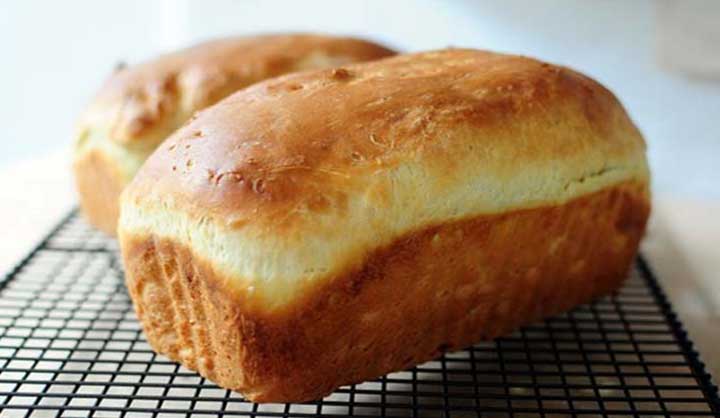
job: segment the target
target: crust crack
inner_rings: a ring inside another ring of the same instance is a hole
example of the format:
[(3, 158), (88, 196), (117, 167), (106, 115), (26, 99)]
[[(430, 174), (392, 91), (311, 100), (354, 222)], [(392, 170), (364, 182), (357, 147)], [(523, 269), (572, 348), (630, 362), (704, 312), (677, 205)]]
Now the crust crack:
[(624, 167), (608, 166), (604, 166), (599, 169), (585, 174), (579, 177), (570, 180), (563, 185), (563, 190), (567, 191), (570, 187), (582, 184), (586, 182), (594, 179), (598, 179), (605, 176), (610, 173), (624, 170)]

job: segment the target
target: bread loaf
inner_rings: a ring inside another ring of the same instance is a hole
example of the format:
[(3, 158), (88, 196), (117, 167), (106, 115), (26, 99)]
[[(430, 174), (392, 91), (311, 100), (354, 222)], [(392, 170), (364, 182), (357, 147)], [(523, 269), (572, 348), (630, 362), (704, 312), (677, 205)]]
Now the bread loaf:
[(528, 58), (473, 50), (442, 50), (272, 79), (235, 94), (204, 111), (160, 146), (123, 194), (119, 235), (130, 293), (151, 347), (221, 385), (260, 402), (314, 400), (341, 386), (412, 366), (439, 355), (504, 333), (613, 291), (622, 283), (638, 247), (649, 212), (649, 178), (644, 141), (617, 99), (598, 83), (574, 71)]
[(379, 45), (356, 39), (310, 35), (270, 35), (266, 36), (221, 39), (203, 43), (187, 49), (162, 56), (137, 66), (119, 69), (105, 84), (80, 119), (74, 155), (74, 171), (82, 212), (92, 224), (110, 234), (115, 235), (118, 213), (118, 196), (147, 157), (166, 137), (190, 118), (193, 113), (216, 102), (237, 90), (262, 80), (290, 72), (328, 67), (389, 56), (394, 52)]

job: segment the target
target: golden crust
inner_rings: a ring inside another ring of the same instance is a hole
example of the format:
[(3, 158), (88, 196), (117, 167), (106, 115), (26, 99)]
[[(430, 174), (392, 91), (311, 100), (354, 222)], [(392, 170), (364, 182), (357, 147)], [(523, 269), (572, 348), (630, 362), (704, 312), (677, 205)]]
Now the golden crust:
[[(214, 103), (239, 89), (266, 79), (291, 72), (369, 60), (390, 56), (395, 53), (380, 45), (358, 39), (316, 35), (299, 34), (295, 35), (272, 35), (228, 38), (208, 41), (180, 51), (164, 55), (136, 66), (118, 69), (101, 89), (88, 109), (85, 120), (81, 119), (81, 130), (87, 122), (89, 129), (97, 129), (96, 122), (107, 125), (110, 139), (119, 142), (147, 141), (155, 131), (161, 131), (163, 137), (185, 120), (184, 116)], [(178, 112), (184, 117), (177, 118)]]
[(240, 293), (224, 273), (180, 242), (154, 235), (124, 232), (121, 240), (129, 290), (151, 346), (223, 386), (240, 392), (257, 402), (284, 402), (317, 399), (341, 385), (365, 380), (431, 359), (443, 351), (456, 349), (506, 333), (516, 327), (570, 308), (616, 289), (622, 282), (642, 236), (649, 211), (647, 183), (634, 181), (618, 184), (558, 205), (487, 215), (429, 226), (409, 233), (367, 255), (360, 265), (319, 283), (313, 283), (281, 310), (270, 311), (246, 304), (246, 294)]
[(119, 216), (118, 198), (127, 182), (115, 168), (115, 164), (111, 161), (101, 152), (94, 151), (89, 153), (82, 159), (75, 160), (73, 164), (76, 186), (83, 214), (90, 223), (111, 236), (116, 236), (117, 220)]
[[(98, 173), (91, 170), (76, 171), (77, 183), (84, 186), (79, 192), (83, 212), (94, 225), (114, 235), (119, 211), (116, 202), (123, 187), (134, 175), (136, 170), (161, 141), (190, 118), (193, 113), (216, 102), (237, 90), (262, 80), (290, 72), (331, 66), (386, 57), (395, 53), (382, 46), (358, 39), (298, 34), (219, 39), (201, 44), (184, 50), (161, 56), (148, 62), (116, 71), (101, 89), (79, 121), (75, 158), (79, 167), (97, 167)], [(118, 172), (118, 180), (112, 189), (105, 189), (105, 173)], [(102, 152), (109, 167), (98, 166), (98, 156)]]
[(239, 290), (253, 294), (253, 302), (271, 310), (293, 302), (307, 285), (322, 282), (360, 264), (367, 254), (393, 242), (399, 237), (433, 225), (523, 209), (556, 205), (628, 181), (649, 182), (643, 139), (613, 95), (597, 83), (573, 71), (527, 58), (470, 50), (447, 50), (401, 56), (368, 63), (272, 79), (240, 92), (205, 111), (168, 139), (149, 159), (123, 195), (120, 228), (132, 234), (148, 233), (182, 242), (232, 280)]
[[(570, 182), (616, 169), (629, 169), (631, 176), (647, 177), (643, 140), (616, 98), (600, 84), (569, 69), (523, 57), (473, 50), (444, 50), (395, 57), (328, 70), (289, 75), (258, 84), (233, 95), (207, 112), (202, 112), (165, 142), (160, 150), (151, 157), (127, 196), (148, 202), (153, 190), (160, 192), (159, 199), (172, 195), (180, 210), (198, 216), (208, 215), (222, 223), (268, 222), (274, 229), (307, 221), (314, 224), (318, 214), (336, 211), (339, 218), (348, 217), (344, 210), (348, 196), (366, 191), (367, 179), (378, 174), (396, 175), (391, 171), (405, 163), (421, 161), (438, 188), (460, 180), (448, 174), (464, 172), (462, 157), (474, 158), (472, 166), (488, 167), (483, 175), (498, 178), (498, 184), (523, 168), (545, 163), (567, 178), (558, 181)], [(381, 191), (372, 196), (382, 206), (385, 191)], [(541, 173), (535, 177), (540, 180), (551, 178)]]

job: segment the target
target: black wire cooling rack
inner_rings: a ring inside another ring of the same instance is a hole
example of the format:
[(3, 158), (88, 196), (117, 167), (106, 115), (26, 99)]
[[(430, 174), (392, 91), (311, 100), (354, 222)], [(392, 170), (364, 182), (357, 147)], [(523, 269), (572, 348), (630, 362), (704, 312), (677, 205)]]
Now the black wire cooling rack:
[(124, 286), (115, 242), (92, 230), (73, 212), (0, 283), (0, 417), (61, 417), (300, 416), (412, 416), (416, 417), (537, 416), (720, 416), (720, 401), (715, 387), (648, 267), (641, 258), (626, 284), (619, 292), (563, 315), (527, 327), (511, 335), (445, 356), (414, 368), (360, 384), (344, 387), (320, 401), (306, 404), (253, 404), (151, 351), (140, 329)]

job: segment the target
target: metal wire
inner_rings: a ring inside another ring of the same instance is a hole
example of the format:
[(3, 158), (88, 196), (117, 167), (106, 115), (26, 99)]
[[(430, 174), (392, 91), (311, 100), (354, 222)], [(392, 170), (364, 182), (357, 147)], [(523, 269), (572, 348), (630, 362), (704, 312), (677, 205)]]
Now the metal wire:
[(303, 404), (251, 404), (238, 394), (220, 388), (188, 370), (151, 351), (140, 330), (124, 287), (115, 243), (89, 227), (73, 212), (24, 260), (0, 283), (0, 417), (154, 417), (207, 416), (295, 417), (332, 416), (409, 416), (414, 417), (555, 416), (720, 416), (718, 392), (648, 266), (641, 259), (625, 286), (617, 293), (563, 315), (527, 327), (508, 336), (441, 357), (406, 371), (393, 373), (376, 380), (341, 388), (319, 402)]

